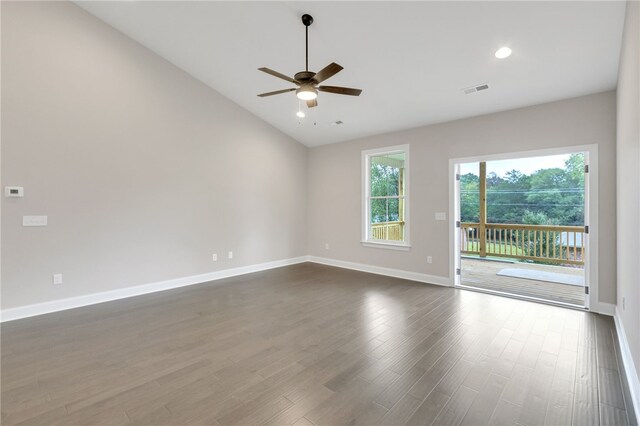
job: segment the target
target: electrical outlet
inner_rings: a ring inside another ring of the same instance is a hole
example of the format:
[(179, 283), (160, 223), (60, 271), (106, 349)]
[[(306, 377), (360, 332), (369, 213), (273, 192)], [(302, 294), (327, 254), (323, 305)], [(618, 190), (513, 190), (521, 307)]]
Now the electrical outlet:
[(233, 258), (233, 253), (234, 252), (230, 251), (228, 253), (228, 258), (231, 259)]
[(62, 274), (54, 274), (52, 278), (52, 281), (53, 285), (59, 285), (63, 283), (63, 278)]
[(330, 247), (329, 243), (325, 243), (325, 250), (329, 250), (330, 248)]
[(431, 264), (433, 261), (432, 256), (427, 256), (427, 263)]
[(212, 261), (214, 261), (214, 262), (218, 260), (218, 257), (216, 253), (212, 254)]

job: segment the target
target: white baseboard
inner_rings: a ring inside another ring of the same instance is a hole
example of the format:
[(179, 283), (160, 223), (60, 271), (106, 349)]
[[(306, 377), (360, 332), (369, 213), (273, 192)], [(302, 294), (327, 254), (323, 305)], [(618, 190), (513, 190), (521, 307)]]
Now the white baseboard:
[(640, 417), (640, 382), (627, 339), (623, 323), (618, 310), (616, 307), (614, 318), (617, 333), (620, 344), (621, 352), (621, 357), (623, 361), (625, 373), (630, 390), (631, 397), (633, 402), (633, 408), (637, 419)]
[(96, 304), (151, 293), (213, 281), (245, 274), (306, 262), (308, 256), (279, 260), (196, 275), (119, 289), (41, 303), (2, 310), (0, 314), (0, 322), (4, 322), (60, 311)]
[[(404, 279), (448, 287), (452, 286), (450, 278), (390, 268), (314, 256), (299, 256), (301, 257), (279, 260), (185, 277), (108, 291), (7, 309), (0, 311), (0, 322), (4, 322), (60, 311), (151, 293), (218, 280), (250, 273), (306, 262), (310, 262)], [(615, 305), (604, 303), (599, 303), (591, 310), (606, 315), (614, 316), (616, 309)]]
[(450, 287), (452, 283), (448, 277), (437, 276), (389, 268), (332, 259), (313, 256), (308, 256), (308, 261), (315, 263), (342, 268), (377, 274), (426, 283)]
[(616, 305), (602, 302), (597, 302), (596, 306), (589, 310), (593, 311), (591, 312), (596, 312), (600, 314), (611, 316), (615, 316), (616, 310)]

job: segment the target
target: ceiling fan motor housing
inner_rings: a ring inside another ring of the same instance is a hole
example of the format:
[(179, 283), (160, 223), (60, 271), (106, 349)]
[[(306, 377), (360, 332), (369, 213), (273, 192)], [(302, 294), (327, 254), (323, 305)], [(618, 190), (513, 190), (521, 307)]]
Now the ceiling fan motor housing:
[(295, 74), (294, 79), (302, 83), (306, 82), (310, 82), (312, 80), (316, 73), (309, 71), (302, 71)]

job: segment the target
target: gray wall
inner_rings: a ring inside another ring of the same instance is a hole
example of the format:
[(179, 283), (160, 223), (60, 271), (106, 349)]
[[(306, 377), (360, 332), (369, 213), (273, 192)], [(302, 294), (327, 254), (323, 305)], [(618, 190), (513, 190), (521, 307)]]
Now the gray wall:
[[(636, 1), (628, 1), (627, 6), (617, 92), (617, 216), (618, 223), (617, 244), (618, 262), (617, 266), (618, 282), (618, 310), (625, 330), (636, 368), (640, 368), (640, 292), (639, 288), (640, 266), (640, 229), (638, 222), (640, 215), (640, 180), (638, 170), (640, 166), (640, 86), (639, 82), (640, 76), (639, 55), (640, 49), (640, 4)], [(622, 298), (625, 298), (624, 308)]]
[[(2, 2), (2, 184), (25, 186), (25, 199), (2, 199), (2, 309), (110, 290), (306, 254), (448, 277), (448, 222), (435, 222), (433, 212), (449, 210), (447, 175), (449, 158), (598, 143), (600, 151), (600, 301), (616, 303), (615, 272), (615, 94), (610, 92), (310, 149), (305, 148), (196, 80), (72, 4)], [(412, 251), (403, 252), (361, 247), (361, 149), (410, 143), (411, 147), (411, 213)], [(48, 227), (22, 228), (21, 216), (48, 214)], [(64, 285), (52, 286), (51, 275), (64, 273)], [(221, 257), (217, 264), (210, 260), (214, 251)], [(227, 251), (234, 250), (234, 260), (224, 258)], [(426, 264), (426, 255), (434, 256), (433, 264)]]
[[(306, 148), (73, 4), (66, 2), (2, 2), (2, 184), (25, 186), (24, 199), (2, 198), (2, 309), (9, 308), (302, 255), (306, 254)], [(48, 215), (48, 227), (21, 227), (21, 215)], [(53, 273), (64, 273), (64, 284), (52, 286)], [(216, 251), (221, 259), (214, 264), (210, 256)], [(224, 254), (233, 249), (235, 257), (229, 261)]]
[[(454, 158), (598, 143), (600, 180), (599, 184), (600, 252), (599, 266), (600, 302), (615, 303), (616, 297), (615, 278), (616, 263), (615, 250), (615, 92), (606, 92), (573, 99), (382, 135), (309, 149), (308, 251), (310, 255), (397, 269), (443, 277), (449, 277), (449, 239), (448, 222), (434, 220), (434, 212), (449, 212), (448, 159)], [(361, 150), (400, 144), (410, 144), (410, 186), (411, 250), (407, 252), (365, 247), (361, 245)], [(432, 265), (425, 262), (428, 255), (434, 256)], [(325, 243), (329, 243), (330, 250), (325, 250)]]

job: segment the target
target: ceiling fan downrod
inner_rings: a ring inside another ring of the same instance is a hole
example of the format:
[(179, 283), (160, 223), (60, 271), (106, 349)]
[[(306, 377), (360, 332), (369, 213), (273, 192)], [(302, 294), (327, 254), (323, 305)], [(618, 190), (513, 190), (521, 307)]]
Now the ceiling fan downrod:
[(301, 17), (302, 21), (305, 26), (305, 71), (307, 72), (309, 71), (308, 62), (308, 31), (309, 27), (313, 22), (313, 18), (310, 14), (305, 14)]

